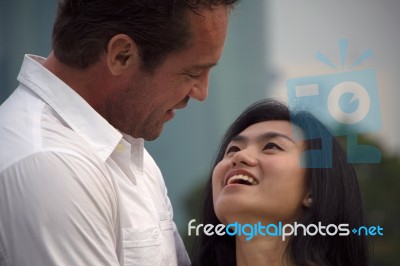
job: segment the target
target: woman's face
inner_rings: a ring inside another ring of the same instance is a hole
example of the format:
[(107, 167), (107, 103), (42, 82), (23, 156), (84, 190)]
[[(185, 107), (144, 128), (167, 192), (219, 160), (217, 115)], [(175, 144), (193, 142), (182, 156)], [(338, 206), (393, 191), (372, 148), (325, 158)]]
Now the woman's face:
[[(244, 130), (231, 140), (226, 149), (224, 157), (213, 170), (212, 183), (214, 207), (218, 218), (225, 224), (237, 221), (242, 223), (277, 222), (289, 223), (295, 221), (301, 212), (303, 205), (307, 205), (308, 192), (306, 186), (305, 169), (300, 167), (300, 156), (304, 148), (304, 142), (299, 140), (303, 138), (293, 136), (292, 125), (287, 121), (266, 121), (253, 124)], [(295, 132), (301, 133), (301, 130), (295, 127)]]

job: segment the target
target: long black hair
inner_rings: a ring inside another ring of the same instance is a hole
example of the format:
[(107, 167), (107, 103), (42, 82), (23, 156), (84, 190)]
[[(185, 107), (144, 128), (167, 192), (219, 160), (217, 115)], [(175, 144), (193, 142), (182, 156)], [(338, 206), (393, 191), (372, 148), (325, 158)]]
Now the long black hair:
[[(304, 214), (296, 221), (304, 225), (315, 224), (319, 222), (323, 225), (349, 223), (349, 236), (324, 236), (320, 235), (310, 236), (297, 235), (290, 238), (285, 253), (297, 265), (342, 265), (363, 266), (370, 265), (370, 253), (366, 237), (353, 234), (350, 230), (365, 225), (360, 191), (356, 174), (352, 165), (348, 163), (346, 153), (337, 140), (322, 123), (309, 113), (305, 112), (291, 112), (286, 105), (271, 99), (264, 99), (251, 105), (231, 124), (223, 138), (210, 171), (209, 178), (204, 191), (200, 224), (221, 224), (215, 213), (212, 192), (212, 170), (222, 160), (227, 146), (233, 137), (237, 135), (249, 126), (259, 122), (275, 120), (289, 121), (301, 128), (305, 136), (306, 144), (306, 151), (312, 151), (305, 153), (307, 166), (306, 175), (307, 185), (312, 194), (313, 203), (310, 208), (305, 209)], [(194, 248), (193, 266), (203, 265), (228, 266), (236, 265), (235, 237), (226, 234), (222, 236), (216, 235), (208, 236), (201, 234), (196, 240)]]

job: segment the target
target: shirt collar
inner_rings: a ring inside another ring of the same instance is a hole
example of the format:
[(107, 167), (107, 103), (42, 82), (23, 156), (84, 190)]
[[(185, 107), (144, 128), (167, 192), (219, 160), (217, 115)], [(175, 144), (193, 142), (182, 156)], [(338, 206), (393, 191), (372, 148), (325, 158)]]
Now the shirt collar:
[(21, 70), (18, 76), (18, 81), (26, 86), (40, 96), (69, 126), (87, 142), (91, 145), (104, 162), (109, 157), (120, 141), (122, 137), (121, 133), (111, 125), (99, 114), (77, 93), (47, 69), (41, 65), (45, 58), (33, 55), (25, 55)]

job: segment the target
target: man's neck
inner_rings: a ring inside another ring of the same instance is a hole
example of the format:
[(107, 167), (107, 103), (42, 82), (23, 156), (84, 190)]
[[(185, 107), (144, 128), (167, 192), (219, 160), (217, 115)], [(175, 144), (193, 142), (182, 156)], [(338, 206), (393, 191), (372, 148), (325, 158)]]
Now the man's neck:
[[(107, 73), (103, 68), (102, 70), (101, 64), (96, 64), (95, 66), (84, 69), (79, 69), (68, 66), (61, 62), (56, 58), (52, 52), (44, 62), (43, 65), (46, 68), (65, 83), (76, 92), (95, 109), (99, 106), (101, 106), (105, 98), (106, 91), (104, 91), (107, 86), (109, 80), (107, 77)], [(99, 88), (104, 88), (103, 90)]]

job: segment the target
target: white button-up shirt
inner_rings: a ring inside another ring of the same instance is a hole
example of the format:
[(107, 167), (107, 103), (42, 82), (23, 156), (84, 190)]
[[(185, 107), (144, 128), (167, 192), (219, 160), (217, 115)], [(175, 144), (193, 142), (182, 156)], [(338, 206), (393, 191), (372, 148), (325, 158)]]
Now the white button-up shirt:
[(20, 85), (16, 90), (0, 107), (0, 265), (34, 266), (61, 265), (75, 266), (86, 265), (189, 265), (189, 259), (173, 220), (172, 209), (161, 172), (152, 158), (145, 149), (143, 140), (124, 135), (115, 129), (73, 90), (41, 65), (42, 57), (26, 55), (18, 78)]

